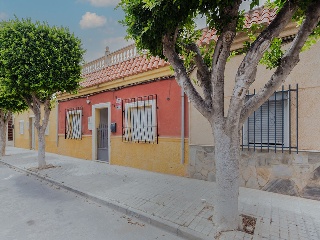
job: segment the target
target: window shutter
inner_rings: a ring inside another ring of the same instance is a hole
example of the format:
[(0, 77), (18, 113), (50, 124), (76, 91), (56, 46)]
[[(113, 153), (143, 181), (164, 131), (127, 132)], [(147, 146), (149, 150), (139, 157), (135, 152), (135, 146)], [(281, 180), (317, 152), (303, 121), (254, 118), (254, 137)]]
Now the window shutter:
[(248, 140), (249, 144), (259, 144), (268, 145), (266, 144), (275, 145), (283, 145), (285, 141), (285, 137), (286, 125), (285, 123), (287, 107), (287, 93), (283, 94), (283, 100), (282, 98), (282, 94), (277, 93), (276, 99), (274, 95), (270, 97), (269, 101), (265, 102), (262, 106), (249, 117), (247, 123), (247, 130)]

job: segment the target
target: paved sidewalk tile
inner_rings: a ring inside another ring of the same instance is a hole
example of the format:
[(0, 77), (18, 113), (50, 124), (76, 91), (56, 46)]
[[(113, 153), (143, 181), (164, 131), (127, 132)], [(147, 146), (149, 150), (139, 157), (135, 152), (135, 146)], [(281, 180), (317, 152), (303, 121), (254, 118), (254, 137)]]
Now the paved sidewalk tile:
[[(108, 203), (122, 211), (134, 214), (157, 226), (177, 233), (190, 239), (213, 239), (215, 230), (214, 219), (215, 183), (145, 171), (93, 161), (88, 161), (50, 153), (46, 153), (47, 163), (53, 164), (55, 168), (41, 170), (38, 174), (42, 177), (92, 198)], [(221, 235), (220, 240), (247, 239), (270, 239), (274, 240), (283, 239), (297, 239), (301, 240), (308, 239), (320, 240), (320, 202), (316, 201), (245, 188), (240, 188), (239, 205), (240, 213), (252, 216), (257, 218), (256, 228), (253, 236), (242, 232), (229, 232)], [(1, 159), (2, 162), (26, 170), (37, 166), (37, 152), (8, 146), (6, 156)]]

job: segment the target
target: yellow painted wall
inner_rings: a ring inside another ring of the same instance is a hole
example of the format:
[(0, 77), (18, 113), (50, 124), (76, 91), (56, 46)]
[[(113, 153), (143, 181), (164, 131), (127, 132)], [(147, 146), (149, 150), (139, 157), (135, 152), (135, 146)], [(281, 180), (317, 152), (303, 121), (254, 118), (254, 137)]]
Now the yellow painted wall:
[[(14, 121), (14, 146), (16, 147), (30, 149), (31, 147), (31, 128), (30, 117), (34, 117), (34, 113), (30, 110), (28, 110), (24, 112), (19, 114), (15, 114)], [(49, 134), (45, 136), (46, 142), (46, 152), (58, 153), (57, 152), (57, 112), (55, 107), (51, 111), (49, 118), (48, 126), (49, 130)], [(20, 135), (20, 121), (23, 120), (24, 122), (24, 133)], [(35, 149), (38, 149), (38, 140), (37, 131), (35, 128)]]
[[(123, 143), (121, 137), (111, 137), (110, 164), (126, 166), (150, 171), (182, 176), (187, 176), (188, 154), (188, 139), (185, 139), (185, 163), (181, 165), (181, 140), (178, 138), (159, 138), (159, 144)], [(66, 139), (60, 133), (57, 139), (57, 124), (56, 111), (54, 108), (50, 114), (49, 127), (49, 134), (46, 138), (46, 152), (50, 152), (73, 157), (90, 160), (92, 159), (92, 135), (83, 135), (82, 140)], [(29, 117), (33, 115), (32, 111), (26, 111), (23, 113), (16, 115), (14, 120), (15, 124), (14, 133), (15, 131), (15, 147), (30, 149), (29, 130)], [(19, 134), (19, 121), (24, 120), (24, 134)], [(37, 134), (35, 137), (36, 144), (35, 145), (37, 150)]]
[(46, 141), (46, 151), (48, 152), (57, 153), (58, 149), (57, 142), (57, 121), (58, 123), (57, 114), (57, 109), (55, 108), (54, 107), (51, 111), (49, 118), (48, 127), (49, 125), (49, 135), (47, 135), (45, 139)]
[[(180, 139), (166, 138), (159, 138), (159, 144), (127, 143), (123, 143), (121, 137), (111, 137), (110, 164), (126, 166), (150, 171), (171, 174), (181, 176), (186, 176), (186, 167), (188, 163), (188, 139), (185, 140), (185, 164), (180, 164), (180, 155), (181, 143)], [(81, 140), (64, 139), (64, 135), (59, 135), (59, 143), (58, 154), (91, 160), (92, 156), (92, 136), (83, 136)]]
[[(287, 90), (289, 83), (294, 90), (298, 82), (299, 86), (299, 150), (311, 150), (320, 151), (320, 140), (319, 136), (320, 132), (320, 126), (319, 122), (320, 116), (320, 76), (319, 60), (320, 52), (320, 43), (317, 43), (307, 51), (301, 53), (300, 57), (300, 61), (288, 77), (284, 85)], [(189, 133), (190, 145), (214, 145), (214, 141), (211, 128), (209, 123), (190, 103), (189, 108)], [(235, 75), (239, 65), (242, 60), (243, 56), (236, 56), (228, 62), (225, 75), (225, 112), (226, 114), (229, 104), (231, 95), (233, 90)], [(256, 81), (250, 90), (252, 92), (254, 88), (257, 90), (261, 88), (268, 79), (269, 79), (273, 72), (260, 65), (258, 69)], [(292, 117), (292, 129), (295, 129), (295, 114)], [(292, 141), (294, 142), (296, 138), (294, 130), (292, 133)], [(195, 78), (195, 72), (194, 70), (192, 77)]]
[[(34, 114), (29, 110), (19, 114), (15, 114), (14, 119), (14, 146), (16, 147), (30, 149), (29, 132), (29, 116)], [(23, 130), (24, 128), (23, 134), (20, 134), (20, 122), (23, 121)]]
[[(64, 135), (57, 135), (57, 113), (56, 108), (53, 108), (50, 114), (48, 126), (49, 126), (49, 134), (45, 136), (46, 142), (46, 152), (48, 152), (85, 159), (91, 159), (92, 154), (91, 150), (92, 146), (92, 140), (91, 136), (82, 135), (82, 140), (66, 139), (65, 140)], [(34, 116), (33, 111), (29, 110), (22, 113), (15, 115), (14, 122), (15, 127), (14, 130), (14, 146), (16, 147), (30, 149), (31, 144), (30, 135), (30, 131), (29, 118)], [(20, 130), (19, 125), (20, 120), (24, 120), (24, 134), (19, 133)], [(38, 150), (38, 142), (37, 131), (35, 128), (35, 149)]]
[(65, 139), (64, 135), (59, 135), (59, 145), (57, 153), (61, 155), (64, 155), (83, 159), (90, 160), (92, 159), (92, 136), (90, 135), (83, 135), (81, 140), (73, 139)]
[(126, 166), (150, 171), (171, 174), (181, 176), (186, 176), (187, 172), (186, 172), (188, 164), (188, 139), (185, 140), (185, 163), (183, 164), (180, 163), (181, 150), (181, 140), (177, 138), (159, 138), (159, 144), (129, 143), (123, 143), (121, 137), (111, 137), (111, 164)]

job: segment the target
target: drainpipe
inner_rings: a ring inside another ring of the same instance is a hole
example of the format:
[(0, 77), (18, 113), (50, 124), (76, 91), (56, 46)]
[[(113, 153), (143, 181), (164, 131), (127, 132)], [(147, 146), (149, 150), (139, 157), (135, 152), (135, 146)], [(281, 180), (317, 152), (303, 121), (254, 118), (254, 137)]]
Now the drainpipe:
[(184, 142), (185, 134), (185, 130), (184, 132), (185, 126), (185, 121), (184, 117), (185, 113), (185, 110), (184, 91), (182, 86), (181, 91), (181, 164), (184, 164), (185, 160), (185, 140)]

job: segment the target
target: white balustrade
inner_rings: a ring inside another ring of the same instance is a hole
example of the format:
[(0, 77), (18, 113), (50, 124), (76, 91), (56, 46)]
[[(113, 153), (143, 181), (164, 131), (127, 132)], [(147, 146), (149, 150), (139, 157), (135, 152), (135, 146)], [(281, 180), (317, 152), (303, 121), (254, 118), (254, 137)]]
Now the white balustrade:
[(111, 53), (109, 51), (107, 46), (105, 56), (85, 64), (82, 70), (82, 74), (87, 74), (92, 72), (97, 71), (107, 66), (111, 66), (119, 63), (125, 61), (132, 59), (139, 55), (137, 50), (135, 46), (135, 44), (132, 44), (128, 46)]

